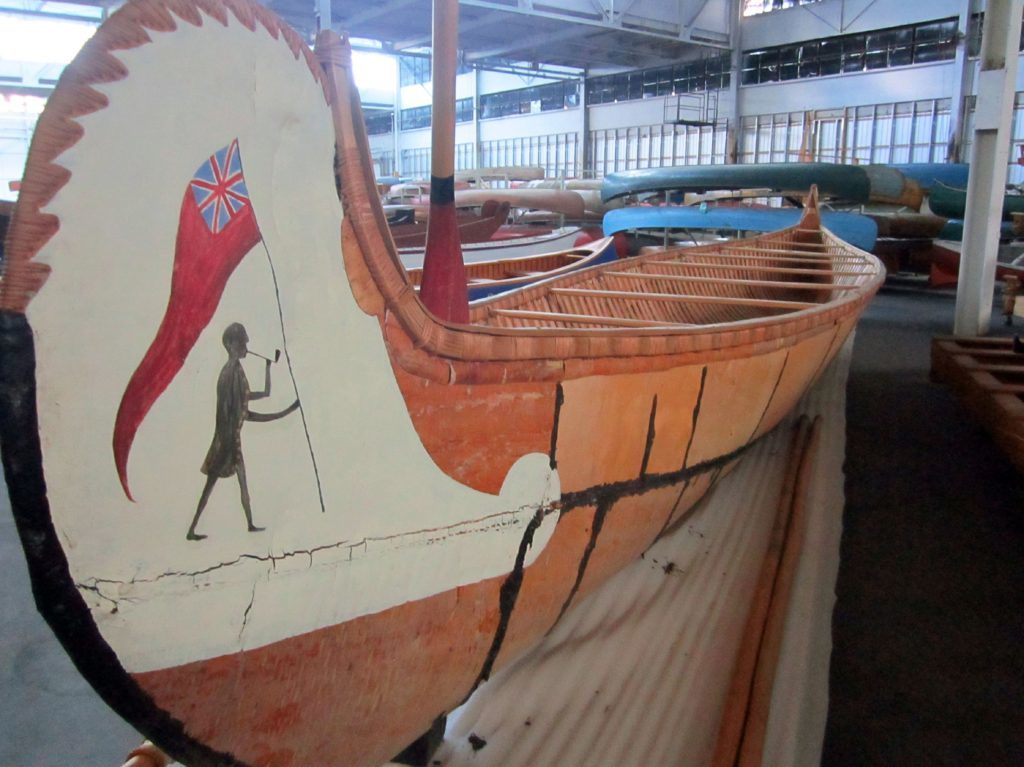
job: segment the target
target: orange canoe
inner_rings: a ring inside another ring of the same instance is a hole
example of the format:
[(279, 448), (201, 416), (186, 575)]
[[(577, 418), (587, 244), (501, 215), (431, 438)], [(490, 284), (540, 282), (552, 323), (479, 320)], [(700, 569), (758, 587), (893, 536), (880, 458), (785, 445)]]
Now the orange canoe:
[(382, 764), (553, 627), (567, 609), (668, 531), (747, 450), (778, 423), (827, 366), (884, 277), (879, 261), (821, 229), (814, 194), (799, 225), (750, 240), (656, 253), (564, 275), (473, 306), (469, 324), (442, 323), (421, 304), (394, 250), (377, 194), (345, 47), (327, 34), (318, 42), (322, 65), (278, 18), (247, 0), (133, 0), (112, 14), (65, 72), (38, 124), (9, 236), (0, 299), (0, 437), (10, 497), (41, 610), (83, 674), (111, 706), (173, 757), (186, 764), (284, 767)]

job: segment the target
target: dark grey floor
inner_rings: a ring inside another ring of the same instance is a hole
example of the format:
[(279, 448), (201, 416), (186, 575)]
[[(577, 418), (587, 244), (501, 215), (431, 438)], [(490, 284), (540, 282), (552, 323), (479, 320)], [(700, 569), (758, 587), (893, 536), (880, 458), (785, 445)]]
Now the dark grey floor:
[[(977, 767), (1024, 766), (1024, 482), (943, 386), (928, 382), (930, 338), (952, 328), (953, 297), (885, 291), (871, 305), (858, 330), (848, 394), (847, 504), (836, 612), (830, 712), (823, 767)], [(113, 767), (141, 738), (106, 707), (80, 678), (32, 605), (26, 569), (4, 492), (0, 490), (0, 685), (0, 767)]]
[(119, 767), (127, 753), (142, 742), (141, 737), (102, 702), (77, 672), (34, 606), (25, 561), (15, 528), (4, 483), (0, 484), (0, 608), (0, 767)]
[[(935, 334), (950, 334), (954, 297), (886, 291), (879, 295), (858, 327), (848, 391), (847, 496), (841, 552), (830, 685), (831, 700), (822, 767), (1024, 766), (1024, 481), (944, 386), (928, 381), (930, 341)], [(996, 317), (992, 332), (1007, 333)]]

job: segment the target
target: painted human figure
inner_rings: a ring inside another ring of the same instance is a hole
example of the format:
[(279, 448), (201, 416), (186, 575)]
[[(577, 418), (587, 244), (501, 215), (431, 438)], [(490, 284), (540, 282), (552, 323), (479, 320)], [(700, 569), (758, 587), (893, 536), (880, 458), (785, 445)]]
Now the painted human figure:
[(217, 480), (235, 475), (239, 482), (242, 505), (249, 532), (258, 532), (265, 528), (254, 526), (241, 443), (241, 431), (245, 421), (268, 422), (286, 416), (298, 408), (298, 400), (283, 411), (268, 414), (256, 413), (249, 410), (248, 403), (252, 400), (268, 397), (271, 389), (270, 360), (266, 360), (263, 391), (251, 392), (241, 361), (248, 353), (248, 336), (243, 324), (233, 323), (225, 329), (222, 340), (229, 357), (220, 373), (217, 384), (217, 403), (214, 435), (201, 470), (207, 477), (195, 514), (186, 536), (188, 540), (200, 540), (206, 537), (194, 531)]

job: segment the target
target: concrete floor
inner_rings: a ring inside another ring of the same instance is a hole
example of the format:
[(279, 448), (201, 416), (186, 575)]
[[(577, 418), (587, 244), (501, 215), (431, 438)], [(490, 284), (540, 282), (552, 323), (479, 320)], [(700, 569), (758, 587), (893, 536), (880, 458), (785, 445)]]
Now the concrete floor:
[[(928, 382), (930, 337), (950, 332), (953, 313), (953, 296), (884, 291), (871, 306), (858, 330), (848, 394), (847, 503), (836, 612), (830, 713), (822, 767), (939, 767), (1024, 765), (1024, 482), (943, 386)], [(0, 587), (0, 767), (106, 767), (118, 764), (142, 738), (108, 709), (79, 676), (33, 606), (27, 573), (5, 493), (0, 495), (0, 561), (6, 575)]]
[[(1024, 480), (943, 385), (929, 382), (931, 337), (951, 333), (954, 301), (952, 296), (887, 292), (878, 297), (858, 328), (847, 393), (847, 498), (835, 613), (829, 713), (822, 767), (959, 767), (1024, 765)], [(993, 319), (993, 334), (1012, 332)]]
[(77, 672), (52, 633), (35, 609), (25, 561), (10, 510), (5, 483), (0, 498), (0, 568), (5, 573), (0, 582), (0, 706), (0, 767), (119, 767), (129, 751), (143, 742), (141, 736), (109, 709)]

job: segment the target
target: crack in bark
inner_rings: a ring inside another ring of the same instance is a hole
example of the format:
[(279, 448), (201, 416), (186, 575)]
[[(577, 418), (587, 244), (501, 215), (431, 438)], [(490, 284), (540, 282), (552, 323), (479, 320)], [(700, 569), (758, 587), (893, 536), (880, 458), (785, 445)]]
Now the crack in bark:
[[(492, 529), (513, 526), (519, 521), (513, 518), (522, 512), (531, 511), (544, 517), (556, 510), (560, 504), (556, 502), (542, 505), (525, 504), (517, 508), (483, 517), (459, 522), (447, 527), (430, 528), (387, 536), (365, 538), (357, 542), (342, 541), (306, 549), (298, 549), (278, 554), (241, 554), (236, 559), (215, 564), (208, 567), (192, 571), (169, 571), (147, 578), (133, 577), (127, 580), (94, 577), (74, 582), (78, 589), (93, 592), (99, 597), (111, 603), (116, 610), (119, 601), (132, 602), (128, 597), (115, 598), (107, 595), (101, 589), (102, 585), (119, 586), (154, 583), (168, 578), (187, 577), (194, 579), (213, 572), (235, 566), (245, 561), (270, 563), (276, 571), (278, 562), (301, 556), (308, 556), (309, 568), (313, 567), (315, 555), (321, 552), (348, 547), (350, 551), (348, 561), (352, 561), (352, 553), (372, 543), (400, 539), (408, 536), (425, 535), (424, 543), (429, 546), (448, 537), (456, 537), (480, 531), (454, 529), (493, 520)], [(440, 533), (448, 530), (448, 535), (429, 537), (430, 533)], [(512, 520), (502, 519), (513, 516)]]
[(259, 581), (253, 583), (251, 596), (250, 600), (243, 614), (242, 621), (238, 636), (240, 645), (242, 641), (242, 636), (248, 623), (250, 612), (254, 604), (256, 589)]

